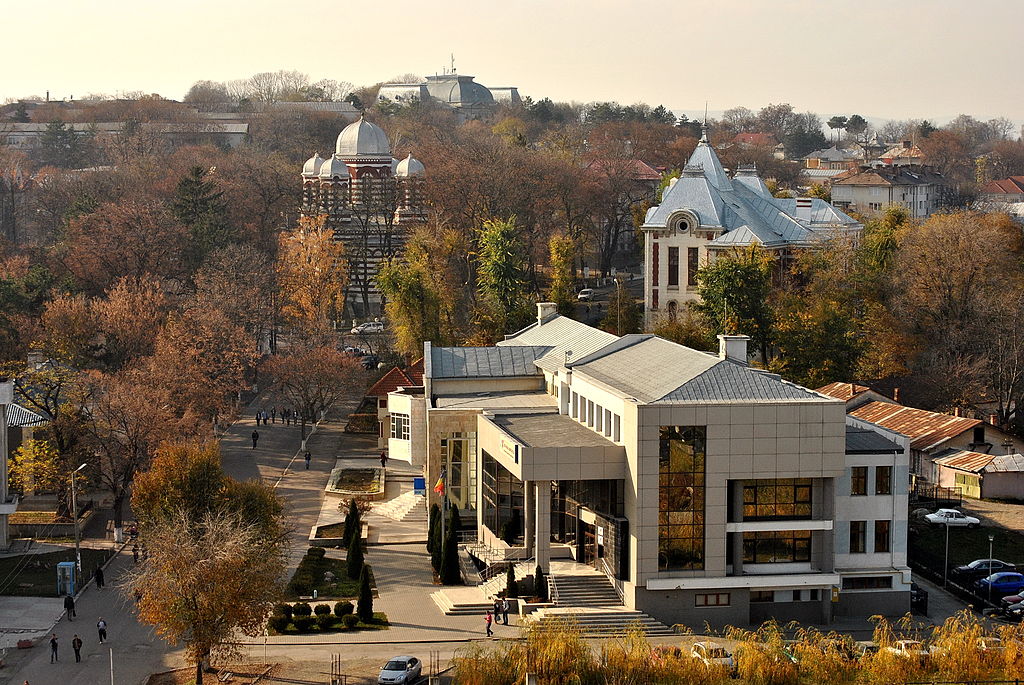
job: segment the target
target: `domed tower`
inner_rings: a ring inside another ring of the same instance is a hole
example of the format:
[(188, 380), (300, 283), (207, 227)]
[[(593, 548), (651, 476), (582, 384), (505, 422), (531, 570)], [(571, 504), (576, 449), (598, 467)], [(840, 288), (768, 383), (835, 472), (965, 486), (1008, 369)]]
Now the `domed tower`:
[(351, 176), (346, 163), (334, 155), (322, 163), (318, 174), (320, 191), (320, 213), (327, 214), (327, 226), (333, 226), (350, 221), (349, 202)]
[(313, 216), (320, 212), (319, 203), (319, 175), (321, 166), (325, 160), (316, 153), (304, 163), (301, 175), (303, 187), (300, 211), (303, 216)]
[(425, 176), (425, 166), (410, 153), (407, 157), (394, 166), (394, 173), (398, 189), (397, 205), (395, 213), (395, 222), (401, 225), (424, 222), (426, 218), (422, 189)]
[(337, 138), (335, 156), (347, 164), (351, 178), (351, 205), (357, 206), (372, 202), (373, 195), (380, 192), (384, 185), (392, 182), (392, 161), (390, 141), (382, 129), (361, 116), (359, 120), (346, 127)]

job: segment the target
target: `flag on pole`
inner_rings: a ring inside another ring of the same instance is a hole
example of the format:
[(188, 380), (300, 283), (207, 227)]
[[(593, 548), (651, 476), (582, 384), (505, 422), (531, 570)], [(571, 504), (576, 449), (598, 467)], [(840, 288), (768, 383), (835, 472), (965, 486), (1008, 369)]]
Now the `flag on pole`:
[(439, 477), (433, 489), (434, 492), (440, 495), (444, 495), (445, 489), (446, 468), (442, 467)]

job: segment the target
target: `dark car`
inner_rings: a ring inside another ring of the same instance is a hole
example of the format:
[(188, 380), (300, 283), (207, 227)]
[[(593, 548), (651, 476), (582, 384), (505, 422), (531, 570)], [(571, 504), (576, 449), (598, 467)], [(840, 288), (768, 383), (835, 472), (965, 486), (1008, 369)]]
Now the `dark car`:
[(974, 588), (978, 594), (983, 596), (990, 593), (991, 595), (1000, 597), (1018, 593), (1024, 588), (1024, 574), (1013, 572), (999, 572), (991, 575), (978, 581), (974, 584)]
[(995, 559), (977, 559), (965, 565), (956, 567), (951, 570), (950, 575), (953, 580), (963, 585), (968, 585), (973, 582), (999, 572), (1012, 572), (1017, 570), (1014, 564)]
[(912, 611), (917, 611), (927, 616), (928, 608), (928, 592), (922, 588), (916, 583), (912, 583), (910, 594), (910, 606)]
[(1006, 609), (1011, 606), (1024, 602), (1024, 595), (1016, 594), (1002, 597), (1000, 601), (1000, 609)]
[(380, 362), (380, 360), (378, 356), (374, 354), (364, 354), (359, 360), (363, 367), (368, 371), (376, 368)]

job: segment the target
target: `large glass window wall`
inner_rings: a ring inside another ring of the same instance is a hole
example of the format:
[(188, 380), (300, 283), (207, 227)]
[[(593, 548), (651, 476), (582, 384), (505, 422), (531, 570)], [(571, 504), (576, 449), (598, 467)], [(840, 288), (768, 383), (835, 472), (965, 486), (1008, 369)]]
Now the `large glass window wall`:
[(482, 451), (481, 493), (483, 502), (483, 522), (494, 534), (513, 546), (523, 545), (524, 537), (524, 484), (500, 464), (487, 451)]
[(705, 497), (706, 427), (673, 427), (663, 426), (660, 431), (659, 482), (659, 571), (704, 569), (705, 560), (704, 531)]

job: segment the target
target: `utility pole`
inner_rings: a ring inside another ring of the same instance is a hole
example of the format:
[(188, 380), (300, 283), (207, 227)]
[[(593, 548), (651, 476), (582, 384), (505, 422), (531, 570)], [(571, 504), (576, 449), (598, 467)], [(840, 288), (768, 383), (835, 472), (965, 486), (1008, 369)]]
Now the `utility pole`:
[(85, 468), (88, 464), (81, 464), (76, 470), (71, 473), (72, 505), (76, 560), (76, 586), (81, 585), (82, 568), (80, 548), (80, 535), (77, 502), (77, 496), (75, 484), (76, 475)]

